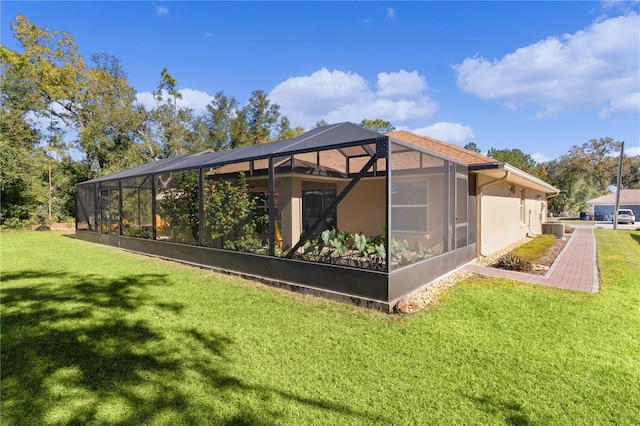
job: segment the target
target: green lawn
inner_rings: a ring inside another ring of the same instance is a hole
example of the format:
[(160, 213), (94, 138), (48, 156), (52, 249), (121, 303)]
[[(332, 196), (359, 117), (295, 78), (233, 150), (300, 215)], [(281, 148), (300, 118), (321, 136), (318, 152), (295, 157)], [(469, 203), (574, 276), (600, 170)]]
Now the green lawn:
[(3, 233), (1, 239), (1, 421), (2, 425), (123, 424), (288, 424), (397, 424), (465, 424), (569, 425), (638, 424), (640, 413), (640, 231), (597, 230), (601, 293), (585, 294), (488, 278), (472, 278), (449, 290), (433, 308), (414, 316), (393, 316), (293, 294), (236, 278), (75, 240), (60, 233)]

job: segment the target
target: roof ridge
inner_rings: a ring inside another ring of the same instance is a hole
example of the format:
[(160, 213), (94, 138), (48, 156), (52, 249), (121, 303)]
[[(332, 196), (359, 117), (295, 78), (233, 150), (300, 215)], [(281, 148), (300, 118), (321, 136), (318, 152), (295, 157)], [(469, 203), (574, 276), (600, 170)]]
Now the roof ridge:
[(310, 139), (318, 136), (334, 129), (346, 123), (342, 122), (342, 123), (338, 123), (330, 125), (327, 125), (328, 128), (318, 132), (318, 133), (313, 134), (299, 140), (289, 146), (285, 147), (282, 148), (273, 152), (274, 154), (279, 152), (283, 150), (284, 149), (290, 149), (290, 148)]

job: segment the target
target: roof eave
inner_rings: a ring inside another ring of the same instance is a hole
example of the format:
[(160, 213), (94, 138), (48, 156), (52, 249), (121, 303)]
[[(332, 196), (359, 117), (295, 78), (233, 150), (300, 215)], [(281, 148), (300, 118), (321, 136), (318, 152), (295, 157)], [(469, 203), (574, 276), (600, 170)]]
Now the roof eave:
[(523, 171), (507, 163), (499, 162), (493, 163), (482, 163), (469, 165), (469, 171), (476, 172), (481, 175), (483, 171), (498, 170), (502, 170), (507, 171), (511, 174), (527, 181), (527, 186), (533, 189), (550, 194), (559, 194), (561, 190), (555, 187), (541, 179)]

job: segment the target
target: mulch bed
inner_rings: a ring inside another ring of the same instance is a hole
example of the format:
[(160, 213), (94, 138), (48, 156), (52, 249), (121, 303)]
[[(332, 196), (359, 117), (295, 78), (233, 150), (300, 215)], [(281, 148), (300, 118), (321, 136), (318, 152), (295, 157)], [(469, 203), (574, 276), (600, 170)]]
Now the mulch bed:
[(546, 254), (539, 258), (531, 262), (533, 268), (529, 271), (520, 271), (522, 272), (529, 273), (535, 275), (544, 275), (546, 274), (570, 239), (571, 235), (567, 233), (563, 239), (557, 239), (555, 242), (546, 253)]

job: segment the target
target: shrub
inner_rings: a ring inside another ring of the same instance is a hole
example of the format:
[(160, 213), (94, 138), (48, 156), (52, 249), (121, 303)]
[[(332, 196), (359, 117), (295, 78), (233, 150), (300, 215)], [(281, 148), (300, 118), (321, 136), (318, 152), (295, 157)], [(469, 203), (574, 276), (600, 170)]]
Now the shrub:
[(521, 257), (515, 255), (511, 253), (508, 253), (498, 259), (494, 266), (498, 268), (507, 270), (524, 272), (528, 272), (532, 270), (532, 264), (527, 260)]

